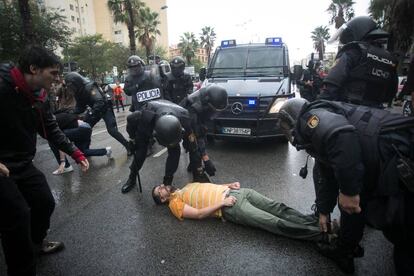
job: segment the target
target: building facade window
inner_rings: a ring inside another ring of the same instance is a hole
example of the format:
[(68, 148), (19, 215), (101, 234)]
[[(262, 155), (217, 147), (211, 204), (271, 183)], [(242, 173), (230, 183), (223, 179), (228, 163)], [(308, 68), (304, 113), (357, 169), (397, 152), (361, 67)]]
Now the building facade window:
[(71, 16), (71, 20), (74, 22), (75, 21), (75, 17), (73, 16)]
[(81, 8), (81, 12), (83, 13), (84, 12), (84, 8), (82, 6)]
[(72, 10), (74, 10), (74, 7), (71, 3), (70, 6), (70, 10), (74, 11)]
[(78, 17), (77, 19), (77, 23), (81, 22), (80, 21)]
[(118, 35), (121, 34), (121, 30), (118, 30), (114, 32), (117, 36)]

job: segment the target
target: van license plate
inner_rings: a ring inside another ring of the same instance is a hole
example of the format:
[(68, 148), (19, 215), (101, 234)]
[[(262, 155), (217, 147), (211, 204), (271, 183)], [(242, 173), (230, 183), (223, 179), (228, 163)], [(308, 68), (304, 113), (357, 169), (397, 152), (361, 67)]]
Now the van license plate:
[(249, 128), (239, 128), (227, 127), (223, 127), (222, 129), (222, 133), (225, 134), (242, 135), (251, 135), (251, 129)]

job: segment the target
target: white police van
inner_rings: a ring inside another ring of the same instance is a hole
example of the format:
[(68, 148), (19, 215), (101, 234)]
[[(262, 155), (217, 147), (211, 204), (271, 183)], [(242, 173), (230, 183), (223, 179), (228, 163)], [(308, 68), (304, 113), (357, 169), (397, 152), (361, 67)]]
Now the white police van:
[(222, 139), (250, 139), (254, 140), (282, 136), (277, 124), (277, 114), (283, 103), (295, 95), (291, 91), (290, 69), (288, 48), (280, 37), (266, 38), (265, 43), (237, 44), (235, 40), (222, 41), (220, 45), (216, 50), (207, 70), (207, 74), (203, 86), (213, 83), (223, 86), (227, 91), (229, 98), (229, 104), (225, 110), (217, 113), (212, 119), (208, 126), (208, 137)]

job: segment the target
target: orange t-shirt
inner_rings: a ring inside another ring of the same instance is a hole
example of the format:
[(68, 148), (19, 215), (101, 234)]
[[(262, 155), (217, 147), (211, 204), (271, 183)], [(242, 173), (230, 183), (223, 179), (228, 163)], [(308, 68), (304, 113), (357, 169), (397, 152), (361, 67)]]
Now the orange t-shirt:
[[(171, 211), (178, 219), (183, 220), (183, 213), (184, 205), (186, 204), (196, 209), (200, 209), (211, 206), (223, 200), (224, 193), (228, 190), (227, 186), (208, 183), (200, 183), (196, 182), (194, 183), (190, 183), (181, 189), (176, 191), (172, 195), (169, 203), (169, 207)], [(222, 218), (222, 213), (220, 209), (215, 212), (215, 217)]]
[(117, 86), (113, 88), (113, 90), (115, 98), (121, 98), (122, 96), (122, 94), (123, 90), (121, 86)]

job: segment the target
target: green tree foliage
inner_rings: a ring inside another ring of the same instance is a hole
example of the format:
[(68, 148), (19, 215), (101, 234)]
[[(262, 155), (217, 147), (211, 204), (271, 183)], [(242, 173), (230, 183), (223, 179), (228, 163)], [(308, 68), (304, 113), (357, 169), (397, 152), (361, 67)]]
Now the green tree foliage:
[(411, 0), (371, 0), (369, 10), (372, 17), (379, 22), (381, 26), (391, 34), (391, 43), (390, 47), (393, 51), (400, 52), (403, 54), (413, 46), (414, 30), (414, 2)]
[(208, 56), (208, 63), (210, 63), (210, 59), (212, 48), (214, 47), (214, 43), (216, 39), (216, 34), (213, 27), (208, 26), (206, 26), (202, 28), (202, 31), (200, 35), (200, 46), (205, 48)]
[(178, 46), (182, 54), (185, 58), (187, 62), (187, 66), (192, 64), (192, 58), (196, 57), (195, 56), (195, 53), (199, 45), (194, 33), (190, 32), (186, 32), (180, 37), (180, 41), (178, 45)]
[[(66, 18), (60, 14), (55, 10), (40, 11), (37, 6), (33, 2), (30, 6), (31, 12), (31, 18), (33, 34), (35, 43), (48, 48), (48, 49), (55, 50), (60, 46), (66, 45), (69, 41), (71, 33), (70, 29), (67, 26)], [(22, 28), (22, 22), (17, 1), (1, 1), (0, 6), (0, 61), (12, 61), (16, 62), (21, 51), (27, 44), (25, 41), (24, 34), (21, 32)]]
[(318, 27), (313, 30), (315, 31), (312, 31), (312, 35), (311, 37), (314, 43), (314, 47), (316, 51), (317, 50), (319, 54), (319, 60), (323, 60), (323, 58), (325, 50), (325, 41), (329, 40), (330, 36), (329, 34), (329, 30), (327, 26), (318, 26)]
[(351, 0), (332, 0), (332, 1), (327, 10), (327, 12), (331, 15), (330, 24), (335, 24), (335, 28), (337, 29), (341, 27), (344, 23), (348, 21), (354, 17), (354, 11), (352, 6), (356, 3), (355, 2)]
[(116, 23), (120, 22), (126, 24), (128, 32), (130, 47), (131, 54), (136, 54), (136, 43), (135, 30), (135, 26), (140, 24), (139, 15), (139, 10), (143, 7), (145, 7), (145, 3), (139, 0), (108, 0), (107, 4), (113, 15)]
[(147, 62), (149, 61), (148, 58), (151, 54), (151, 53), (155, 53), (155, 47), (154, 49), (155, 44), (156, 36), (162, 34), (158, 28), (161, 23), (159, 19), (159, 15), (157, 12), (153, 12), (149, 7), (139, 9), (139, 13), (140, 23), (137, 27), (137, 36), (138, 40), (145, 49), (146, 51)]
[(119, 73), (125, 68), (126, 61), (129, 55), (128, 49), (118, 44), (106, 41), (103, 39), (101, 34), (94, 35), (84, 36), (76, 38), (74, 43), (64, 52), (67, 59), (69, 55), (71, 60), (77, 62), (80, 70), (86, 75), (95, 80), (99, 80), (105, 73), (112, 70), (113, 66), (117, 66)]

